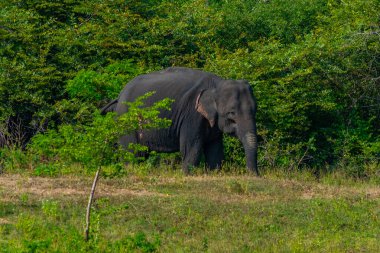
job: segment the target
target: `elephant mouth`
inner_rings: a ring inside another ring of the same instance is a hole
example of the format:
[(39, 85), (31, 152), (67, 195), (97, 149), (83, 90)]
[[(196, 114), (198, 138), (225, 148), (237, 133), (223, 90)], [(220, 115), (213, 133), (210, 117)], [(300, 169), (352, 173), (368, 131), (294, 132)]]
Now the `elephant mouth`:
[(237, 125), (234, 121), (230, 120), (225, 120), (224, 122), (223, 120), (222, 127), (220, 129), (226, 134), (231, 135), (229, 136), (237, 137), (236, 132)]

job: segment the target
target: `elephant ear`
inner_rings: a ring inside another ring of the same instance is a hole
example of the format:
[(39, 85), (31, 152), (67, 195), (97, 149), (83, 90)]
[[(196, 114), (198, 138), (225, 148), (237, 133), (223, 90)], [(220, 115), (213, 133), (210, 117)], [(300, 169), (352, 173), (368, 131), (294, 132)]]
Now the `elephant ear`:
[(198, 112), (209, 121), (210, 126), (213, 127), (215, 124), (217, 116), (216, 106), (215, 97), (215, 91), (213, 90), (202, 90), (197, 97), (195, 107), (196, 111)]

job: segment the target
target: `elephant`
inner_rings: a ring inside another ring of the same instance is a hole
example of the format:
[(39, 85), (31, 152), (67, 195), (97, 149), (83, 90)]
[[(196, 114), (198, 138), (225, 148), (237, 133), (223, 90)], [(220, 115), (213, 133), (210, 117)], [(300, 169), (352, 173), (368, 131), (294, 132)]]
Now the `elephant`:
[(206, 72), (200, 70), (182, 67), (171, 67), (164, 70), (138, 76), (129, 82), (120, 93), (118, 98), (113, 100), (101, 109), (102, 114), (113, 111), (120, 115), (128, 111), (126, 101), (132, 102), (138, 97), (152, 91), (153, 95), (145, 101), (148, 106), (165, 98), (170, 98), (174, 100), (169, 111), (161, 112), (162, 116), (171, 120), (171, 126), (165, 129), (150, 130), (142, 133), (122, 136), (119, 141), (122, 146), (127, 147), (129, 143), (138, 143), (148, 147), (151, 151), (164, 152), (180, 152), (182, 156), (182, 169), (185, 174), (189, 174), (191, 167), (199, 164), (203, 154), (207, 166), (211, 169), (220, 168), (224, 157), (223, 144), (223, 133), (238, 137), (243, 144), (248, 172), (259, 174), (257, 163), (257, 138), (255, 117), (257, 104), (251, 87), (246, 80), (230, 80), (224, 79), (212, 73)]

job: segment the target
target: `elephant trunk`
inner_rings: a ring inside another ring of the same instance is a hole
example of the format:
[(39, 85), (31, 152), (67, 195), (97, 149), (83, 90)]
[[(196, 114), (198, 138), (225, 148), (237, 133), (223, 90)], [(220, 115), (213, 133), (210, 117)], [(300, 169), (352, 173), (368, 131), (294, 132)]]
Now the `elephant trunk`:
[(257, 136), (254, 130), (250, 130), (252, 131), (247, 131), (243, 134), (239, 135), (239, 138), (243, 145), (245, 152), (247, 170), (253, 173), (254, 172), (259, 177), (259, 173), (257, 163)]

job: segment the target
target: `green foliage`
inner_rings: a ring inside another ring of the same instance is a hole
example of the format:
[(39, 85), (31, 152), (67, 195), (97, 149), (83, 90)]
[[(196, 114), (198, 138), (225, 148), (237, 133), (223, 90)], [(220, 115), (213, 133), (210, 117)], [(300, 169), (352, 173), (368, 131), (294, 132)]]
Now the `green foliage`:
[(59, 203), (57, 201), (47, 200), (43, 200), (42, 203), (42, 211), (44, 215), (52, 219), (56, 219), (59, 215), (60, 210), (61, 211), (59, 207)]
[(4, 149), (0, 149), (0, 172), (6, 171), (13, 171), (15, 172), (25, 170), (30, 164), (31, 160), (25, 152), (19, 148), (2, 148)]
[[(94, 120), (95, 111), (111, 99), (115, 98), (123, 85), (136, 75), (169, 66), (176, 65), (196, 67), (217, 73), (226, 78), (247, 79), (252, 85), (258, 101), (258, 128), (260, 136), (260, 165), (272, 167), (280, 166), (289, 170), (304, 167), (310, 168), (356, 166), (364, 172), (363, 164), (376, 164), (380, 158), (379, 54), (379, 0), (362, 1), (316, 0), (287, 0), (253, 1), (240, 0), (222, 1), (171, 1), (167, 0), (139, 1), (106, 0), (102, 1), (78, 1), (13, 0), (0, 2), (0, 120), (0, 147), (24, 148), (34, 134), (51, 129), (64, 132), (64, 126), (90, 125)], [(231, 139), (225, 139), (226, 156), (238, 164), (243, 164), (244, 156), (238, 143)], [(3, 157), (1, 163), (11, 164), (10, 160), (20, 160), (14, 150), (12, 159)], [(39, 170), (41, 175), (48, 169), (42, 166)]]
[[(169, 110), (172, 100), (167, 99), (157, 102), (149, 107), (144, 106), (144, 100), (154, 93), (150, 92), (138, 98), (133, 102), (128, 102), (129, 112), (117, 117), (114, 113), (109, 113), (104, 116), (100, 115), (98, 111), (94, 113), (92, 122), (87, 125), (61, 125), (57, 130), (50, 130), (43, 134), (38, 134), (34, 136), (28, 148), (28, 152), (39, 157), (41, 163), (45, 159), (50, 163), (58, 162), (62, 164), (68, 163), (69, 164), (78, 163), (84, 165), (88, 169), (94, 169), (103, 166), (135, 160), (135, 153), (139, 152), (146, 151), (146, 147), (135, 144), (131, 144), (128, 148), (134, 150), (134, 154), (127, 151), (121, 146), (115, 146), (118, 140), (121, 136), (134, 131), (139, 131), (144, 129), (148, 129), (168, 127), (172, 121), (160, 118), (159, 115), (162, 110)], [(49, 168), (55, 169), (57, 167), (51, 164), (43, 165), (39, 164), (36, 169), (36, 173), (41, 173), (41, 168), (53, 173)]]
[(240, 48), (234, 51), (220, 50), (215, 57), (206, 64), (206, 68), (227, 77), (251, 79), (259, 105), (258, 114), (259, 133), (264, 141), (261, 145), (262, 154), (261, 164), (275, 166), (323, 166), (327, 163), (334, 164), (346, 158), (360, 163), (379, 160), (378, 140), (379, 132), (379, 89), (375, 88), (378, 77), (378, 60), (380, 49), (379, 44), (374, 42), (378, 37), (379, 26), (374, 11), (379, 7), (377, 1), (352, 1), (349, 4), (331, 1), (327, 5), (330, 15), (317, 15), (314, 29), (290, 45), (273, 35), (270, 39), (251, 41), (246, 48)]
[(245, 166), (245, 162), (244, 149), (241, 142), (236, 138), (226, 135), (224, 135), (223, 138), (224, 151), (225, 161), (226, 164), (234, 164), (240, 166)]
[(91, 70), (80, 70), (73, 79), (68, 81), (66, 88), (66, 90), (71, 98), (78, 98), (83, 101), (89, 101), (93, 102), (113, 98), (118, 96), (119, 92), (130, 79), (140, 73), (129, 59), (111, 64), (107, 66), (99, 72)]
[(145, 253), (152, 252), (156, 252), (160, 245), (160, 242), (157, 237), (154, 242), (150, 242), (147, 238), (145, 234), (142, 232), (140, 232), (132, 236), (128, 236), (124, 239), (120, 241), (114, 249), (115, 250), (122, 250), (127, 249), (131, 251), (136, 251)]
[(250, 42), (263, 39), (274, 38), (286, 44), (294, 43), (309, 33), (318, 24), (318, 16), (327, 13), (327, 0), (296, 0), (291, 2), (284, 0), (258, 1), (247, 1), (236, 0), (232, 1), (227, 1), (222, 4), (215, 2), (221, 12), (222, 17), (216, 29), (217, 39), (221, 39), (218, 43), (219, 46), (230, 50), (236, 50), (240, 48), (246, 48)]
[(75, 124), (79, 123), (84, 124), (91, 122), (95, 112), (104, 102), (109, 100), (118, 96), (119, 92), (128, 81), (142, 72), (141, 68), (137, 67), (131, 60), (121, 60), (108, 65), (95, 71), (90, 69), (85, 70), (81, 70), (76, 74), (74, 78), (68, 81), (65, 90), (70, 98), (66, 99), (63, 99), (57, 102), (53, 107), (56, 111), (54, 116), (60, 120), (62, 124)]

